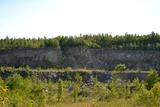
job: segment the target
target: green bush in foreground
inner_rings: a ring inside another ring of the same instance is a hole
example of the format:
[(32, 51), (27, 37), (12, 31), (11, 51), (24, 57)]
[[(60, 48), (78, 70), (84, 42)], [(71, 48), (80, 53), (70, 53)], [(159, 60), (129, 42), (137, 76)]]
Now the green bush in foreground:
[[(82, 81), (83, 79), (79, 74), (75, 74), (75, 81), (66, 81), (60, 80), (57, 82), (46, 81), (42, 81), (38, 79), (33, 77), (29, 77), (23, 78), (19, 75), (14, 75), (9, 77), (4, 80), (0, 79), (0, 106), (3, 107), (51, 107), (55, 105), (62, 107), (60, 104), (68, 105), (68, 104), (76, 106), (83, 104), (86, 102), (90, 104), (86, 105), (82, 106), (90, 107), (94, 106), (99, 107), (103, 106), (118, 107), (121, 105), (121, 107), (133, 107), (137, 106), (148, 107), (160, 106), (160, 84), (157, 80), (150, 89), (146, 88), (148, 87), (147, 81), (141, 81), (137, 79), (136, 79), (132, 81), (123, 81), (119, 79), (114, 78), (108, 83), (102, 83), (98, 81), (96, 77), (93, 77), (91, 82), (89, 83), (85, 83)], [(125, 101), (129, 102), (126, 105)]]
[(160, 79), (158, 75), (157, 71), (156, 71), (152, 69), (151, 69), (149, 74), (148, 75), (147, 82), (146, 80), (147, 85), (147, 89), (149, 89), (149, 90), (153, 87), (156, 82), (158, 82), (159, 78)]
[(64, 89), (63, 82), (64, 81), (60, 80), (58, 82), (58, 90), (57, 97), (57, 101), (60, 102), (63, 100), (63, 92), (64, 94), (63, 89), (64, 91), (63, 87)]

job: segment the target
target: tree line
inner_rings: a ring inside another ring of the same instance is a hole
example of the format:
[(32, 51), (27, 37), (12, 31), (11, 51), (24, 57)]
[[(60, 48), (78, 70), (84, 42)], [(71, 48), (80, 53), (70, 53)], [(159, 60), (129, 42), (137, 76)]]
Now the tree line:
[(130, 34), (126, 33), (125, 35), (118, 35), (114, 36), (107, 34), (102, 34), (104, 33), (98, 34), (91, 34), (76, 36), (58, 36), (54, 38), (46, 38), (46, 37), (35, 39), (36, 38), (28, 39), (23, 38), (17, 39), (10, 38), (6, 37), (5, 39), (0, 39), (0, 49), (2, 50), (6, 49), (23, 48), (41, 48), (46, 47), (63, 48), (67, 47), (84, 46), (91, 48), (108, 49), (113, 49), (117, 50), (124, 49), (137, 50), (135, 49), (148, 50), (160, 50), (160, 36), (158, 33), (152, 32), (150, 34), (144, 35)]

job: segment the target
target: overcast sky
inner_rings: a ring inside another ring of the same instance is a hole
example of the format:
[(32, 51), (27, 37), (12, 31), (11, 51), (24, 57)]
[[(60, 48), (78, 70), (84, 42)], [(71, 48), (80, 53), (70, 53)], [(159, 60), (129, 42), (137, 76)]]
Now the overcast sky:
[(3, 38), (8, 35), (10, 37), (15, 37), (19, 38), (27, 37), (25, 38), (42, 37), (44, 36), (49, 37), (54, 37), (58, 35), (79, 35), (80, 33), (84, 34), (93, 33), (107, 33), (115, 35), (118, 34), (123, 34), (127, 32), (137, 34), (147, 34), (153, 31), (160, 33), (160, 0), (0, 0), (0, 37)]

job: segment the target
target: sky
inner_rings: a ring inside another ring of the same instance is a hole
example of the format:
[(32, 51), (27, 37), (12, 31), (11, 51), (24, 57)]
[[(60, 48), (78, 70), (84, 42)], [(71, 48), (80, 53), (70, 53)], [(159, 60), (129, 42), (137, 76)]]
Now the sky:
[(119, 35), (125, 34), (126, 32), (134, 34), (148, 34), (153, 31), (160, 34), (160, 0), (0, 0), (0, 38), (4, 38), (7, 36), (11, 38), (36, 38), (45, 36), (49, 38), (51, 37), (55, 37), (59, 35), (73, 35), (71, 36), (82, 34), (89, 34), (106, 33), (114, 35), (120, 34)]

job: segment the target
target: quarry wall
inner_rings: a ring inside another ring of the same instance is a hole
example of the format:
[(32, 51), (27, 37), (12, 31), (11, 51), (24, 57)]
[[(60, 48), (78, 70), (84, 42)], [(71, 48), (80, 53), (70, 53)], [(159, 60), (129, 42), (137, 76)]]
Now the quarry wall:
[(37, 67), (47, 68), (48, 67), (57, 67), (61, 68), (62, 67), (83, 68), (87, 68), (106, 69), (110, 70), (113, 69), (117, 64), (121, 63), (126, 64), (127, 68), (132, 69), (138, 69), (147, 70), (150, 68), (154, 68), (158, 70), (160, 70), (160, 51), (138, 50), (114, 50), (96, 49), (92, 49), (85, 47), (79, 46), (81, 47), (67, 47), (63, 49), (56, 49), (51, 47), (34, 49), (16, 49), (6, 50), (0, 51), (0, 65), (7, 66), (15, 66), (15, 67), (28, 65), (34, 68)]
[[(41, 72), (37, 71), (39, 72), (23, 71), (19, 72), (13, 71), (0, 71), (0, 77), (3, 79), (5, 79), (9, 77), (10, 76), (16, 75), (18, 74), (25, 78), (26, 77), (30, 76), (34, 76), (36, 79), (41, 80), (56, 82), (60, 79), (65, 81), (67, 80), (71, 81), (75, 81), (77, 73), (82, 77), (82, 81), (86, 83), (90, 83), (91, 82), (93, 77), (96, 77), (98, 81), (103, 82), (109, 82), (111, 81), (113, 77), (111, 72), (104, 71), (102, 72), (93, 71), (91, 72), (74, 72), (76, 71), (72, 72), (54, 72), (50, 71), (46, 72)], [(140, 80), (146, 80), (147, 78), (148, 72), (124, 72), (120, 73), (116, 73), (116, 78), (118, 78), (122, 80), (131, 80), (131, 81), (138, 78)]]

